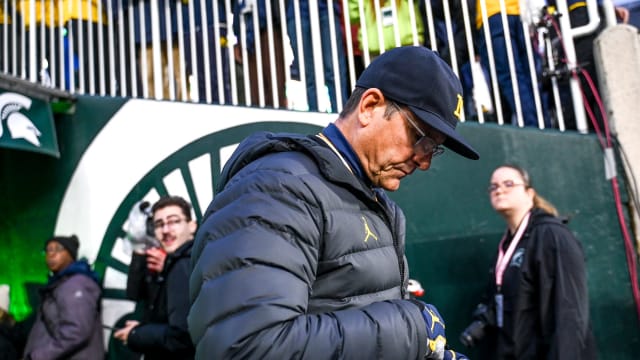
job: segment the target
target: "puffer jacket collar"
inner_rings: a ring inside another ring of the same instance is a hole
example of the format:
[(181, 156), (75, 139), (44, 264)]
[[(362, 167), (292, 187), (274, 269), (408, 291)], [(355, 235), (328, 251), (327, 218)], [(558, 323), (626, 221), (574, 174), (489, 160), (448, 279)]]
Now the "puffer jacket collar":
[(55, 285), (60, 279), (76, 274), (80, 274), (86, 276), (90, 278), (99, 285), (100, 283), (97, 274), (93, 271), (88, 263), (85, 259), (81, 259), (70, 264), (69, 266), (55, 274), (49, 276), (47, 285), (44, 290), (46, 290), (55, 287)]
[(372, 189), (350, 171), (341, 161), (338, 156), (321, 140), (314, 136), (306, 136), (298, 134), (282, 133), (259, 132), (250, 136), (238, 145), (238, 149), (228, 161), (221, 175), (221, 179), (217, 192), (221, 191), (232, 177), (246, 165), (261, 157), (274, 152), (301, 151), (305, 153), (315, 160), (321, 173), (327, 180), (350, 187), (366, 199), (376, 201), (377, 197), (381, 191)]

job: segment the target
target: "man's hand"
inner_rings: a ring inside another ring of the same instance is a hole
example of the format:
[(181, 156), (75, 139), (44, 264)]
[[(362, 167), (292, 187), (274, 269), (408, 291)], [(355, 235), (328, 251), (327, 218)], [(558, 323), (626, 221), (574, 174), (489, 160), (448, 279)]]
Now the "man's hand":
[(446, 344), (445, 327), (444, 319), (443, 319), (434, 305), (430, 304), (425, 304), (425, 307), (422, 312), (423, 317), (426, 323), (428, 340), (428, 346), (429, 348), (427, 358), (440, 360), (444, 358), (444, 353)]
[(140, 324), (138, 321), (132, 320), (127, 320), (124, 327), (116, 331), (113, 336), (117, 339), (121, 340), (124, 344), (125, 345), (127, 345), (128, 338), (130, 334), (133, 329), (134, 328)]
[(469, 360), (467, 356), (463, 354), (455, 352), (456, 351), (450, 350), (446, 350), (444, 354), (444, 356), (443, 360)]
[(145, 251), (147, 257), (146, 259), (147, 263), (147, 267), (151, 272), (158, 273), (162, 272), (164, 265), (166, 257), (166, 253), (162, 248), (153, 247), (155, 248), (150, 248)]
[(414, 300), (409, 300), (420, 308), (424, 320), (425, 320), (427, 336), (427, 352), (424, 358), (428, 359), (443, 360), (445, 355), (446, 338), (445, 333), (445, 324), (443, 319), (434, 305), (423, 303), (425, 302)]

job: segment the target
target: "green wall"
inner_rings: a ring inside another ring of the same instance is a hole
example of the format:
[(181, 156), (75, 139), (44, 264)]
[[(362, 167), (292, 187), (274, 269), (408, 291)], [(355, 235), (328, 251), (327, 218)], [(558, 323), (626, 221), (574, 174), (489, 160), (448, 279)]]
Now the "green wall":
[[(596, 136), (489, 125), (463, 124), (461, 130), (481, 154), (481, 160), (470, 161), (450, 153), (436, 159), (428, 172), (412, 176), (393, 196), (405, 210), (407, 218), (407, 251), (412, 278), (419, 279), (426, 291), (423, 300), (437, 304), (441, 313), (447, 321), (448, 340), (456, 349), (465, 349), (458, 341), (458, 335), (471, 321), (471, 314), (489, 278), (488, 272), (504, 229), (504, 222), (491, 208), (486, 190), (493, 169), (504, 163), (515, 163), (528, 170), (536, 190), (555, 205), (561, 214), (570, 216), (570, 227), (581, 241), (585, 250), (592, 319), (601, 359), (635, 359), (640, 348), (639, 329), (625, 257), (623, 240), (616, 213), (611, 182), (605, 179), (603, 154)], [(474, 358), (480, 358), (480, 352), (472, 348), (468, 353)], [(621, 188), (625, 186), (623, 180), (619, 179)]]
[[(623, 241), (616, 214), (611, 183), (605, 179), (602, 152), (595, 136), (463, 122), (458, 128), (482, 155), (479, 161), (470, 161), (449, 152), (435, 159), (429, 171), (417, 173), (404, 180), (399, 191), (391, 195), (405, 211), (407, 218), (407, 254), (411, 268), (411, 277), (420, 281), (426, 290), (423, 300), (436, 304), (447, 321), (448, 338), (454, 348), (463, 349), (456, 337), (471, 321), (470, 315), (487, 281), (487, 273), (505, 224), (491, 209), (486, 191), (490, 174), (495, 167), (506, 162), (519, 164), (529, 170), (534, 187), (557, 207), (562, 214), (571, 216), (570, 227), (582, 242), (586, 252), (592, 318), (601, 359), (634, 359), (640, 350), (639, 329), (626, 264)], [(0, 148), (0, 202), (3, 211), (0, 220), (0, 237), (4, 251), (0, 252), (0, 282), (12, 285), (11, 312), (21, 319), (30, 313), (27, 283), (43, 284), (46, 280), (46, 270), (41, 251), (44, 240), (54, 232), (61, 205), (73, 175), (86, 152), (127, 102), (122, 99), (79, 97), (74, 115), (56, 116), (56, 127), (61, 155), (59, 159), (40, 154)], [(229, 107), (212, 107), (200, 105), (181, 105), (182, 118), (166, 114), (179, 132), (186, 118), (200, 117), (201, 123), (221, 122), (229, 126), (186, 144), (159, 163), (148, 164), (149, 171), (124, 193), (112, 194), (122, 201), (110, 217), (109, 229), (92, 241), (100, 242), (95, 267), (104, 275), (107, 267), (126, 272), (126, 264), (112, 257), (115, 239), (122, 234), (121, 225), (130, 206), (152, 188), (161, 193), (168, 190), (163, 180), (176, 169), (184, 176), (190, 196), (196, 193), (195, 176), (185, 164), (196, 155), (207, 154), (211, 156), (213, 184), (222, 158), (218, 149), (233, 144), (255, 130), (292, 131), (313, 133), (319, 128), (306, 113), (263, 111), (247, 108), (245, 114)], [(141, 153), (131, 153), (129, 159), (105, 159), (105, 166), (143, 156), (147, 139), (159, 136), (148, 113), (143, 111), (130, 122), (147, 121), (146, 132), (139, 134)], [(87, 173), (87, 192), (101, 191), (110, 194), (109, 182), (123, 175), (114, 170), (106, 185), (101, 185)], [(94, 221), (80, 205), (77, 211), (78, 222)], [(111, 297), (122, 298), (122, 291), (114, 288), (105, 292)], [(472, 349), (465, 351), (475, 359), (480, 353)], [(124, 146), (116, 137), (109, 146)], [(195, 214), (200, 215), (205, 204), (199, 204)], [(335, 115), (328, 115), (322, 119), (332, 121)], [(147, 101), (141, 104), (155, 106), (156, 102)]]
[(11, 302), (10, 311), (20, 321), (32, 312), (31, 306), (37, 299), (36, 287), (47, 280), (47, 270), (42, 252), (45, 240), (52, 236), (59, 206), (72, 173), (83, 152), (100, 129), (124, 100), (105, 101), (97, 98), (86, 98), (78, 104), (80, 116), (56, 114), (55, 125), (59, 141), (60, 159), (42, 154), (11, 149), (0, 148), (0, 204), (2, 208), (0, 219), (0, 238), (2, 242), (3, 250), (0, 254), (0, 283), (11, 284)]

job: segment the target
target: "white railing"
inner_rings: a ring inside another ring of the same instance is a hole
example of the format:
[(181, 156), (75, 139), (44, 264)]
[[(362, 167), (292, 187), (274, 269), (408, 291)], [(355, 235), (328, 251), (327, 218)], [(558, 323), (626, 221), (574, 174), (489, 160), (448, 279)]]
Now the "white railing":
[[(341, 109), (360, 71), (378, 55), (391, 47), (410, 45), (424, 45), (440, 52), (462, 80), (465, 91), (465, 120), (566, 129), (566, 108), (577, 109), (569, 114), (579, 132), (587, 129), (578, 79), (569, 79), (564, 87), (560, 69), (574, 69), (577, 63), (572, 39), (597, 29), (599, 18), (595, 0), (586, 1), (591, 23), (571, 29), (568, 16), (542, 16), (539, 5), (532, 5), (535, 11), (524, 12), (515, 25), (510, 12), (513, 0), (482, 0), (477, 10), (475, 0), (399, 0), (125, 0), (0, 0), (0, 72), (74, 93), (107, 96), (116, 96), (336, 112)], [(563, 36), (566, 61), (559, 61), (551, 50), (555, 20)], [(557, 5), (559, 13), (569, 13), (568, 1), (562, 0)], [(502, 53), (506, 54), (506, 61), (499, 60)], [(493, 18), (493, 7), (500, 11)], [(501, 32), (506, 42), (495, 35)]]

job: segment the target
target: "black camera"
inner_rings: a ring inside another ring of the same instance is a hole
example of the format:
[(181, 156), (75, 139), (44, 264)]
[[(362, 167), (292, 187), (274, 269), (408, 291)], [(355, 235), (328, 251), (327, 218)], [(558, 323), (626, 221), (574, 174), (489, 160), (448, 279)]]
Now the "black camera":
[(139, 205), (139, 211), (145, 215), (146, 215), (146, 234), (151, 237), (155, 237), (155, 232), (153, 220), (152, 207), (150, 202), (146, 201), (142, 201)]
[(473, 347), (484, 337), (486, 326), (495, 324), (495, 317), (494, 313), (490, 307), (482, 303), (478, 305), (473, 314), (474, 321), (460, 334), (460, 342), (467, 347)]

